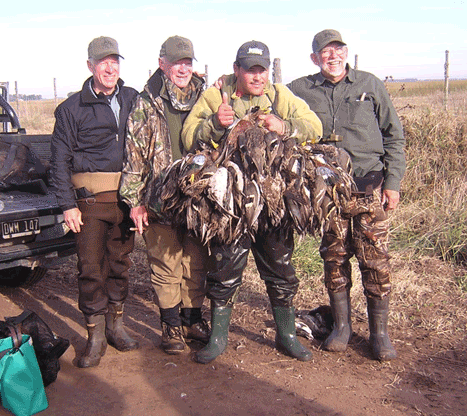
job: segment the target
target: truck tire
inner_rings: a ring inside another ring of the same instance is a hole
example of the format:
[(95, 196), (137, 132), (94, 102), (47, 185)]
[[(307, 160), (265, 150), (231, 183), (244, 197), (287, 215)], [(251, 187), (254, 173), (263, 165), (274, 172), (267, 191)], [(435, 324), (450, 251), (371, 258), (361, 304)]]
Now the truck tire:
[(37, 267), (33, 269), (26, 267), (15, 267), (15, 268), (0, 270), (0, 286), (17, 287), (21, 286), (24, 287), (28, 287), (33, 285), (39, 281), (44, 277), (47, 272), (47, 269), (42, 267)]

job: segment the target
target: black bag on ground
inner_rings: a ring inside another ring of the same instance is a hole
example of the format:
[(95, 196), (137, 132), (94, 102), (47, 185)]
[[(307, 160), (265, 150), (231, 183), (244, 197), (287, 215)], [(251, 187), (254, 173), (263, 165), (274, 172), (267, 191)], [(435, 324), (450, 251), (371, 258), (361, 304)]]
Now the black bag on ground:
[(66, 339), (55, 335), (47, 324), (34, 312), (26, 310), (20, 315), (16, 317), (9, 317), (5, 318), (6, 323), (0, 321), (0, 337), (4, 338), (8, 337), (9, 332), (7, 324), (19, 327), (21, 332), (32, 336), (33, 344), (40, 370), (42, 375), (44, 386), (47, 386), (56, 380), (60, 367), (59, 359), (69, 347), (70, 342)]

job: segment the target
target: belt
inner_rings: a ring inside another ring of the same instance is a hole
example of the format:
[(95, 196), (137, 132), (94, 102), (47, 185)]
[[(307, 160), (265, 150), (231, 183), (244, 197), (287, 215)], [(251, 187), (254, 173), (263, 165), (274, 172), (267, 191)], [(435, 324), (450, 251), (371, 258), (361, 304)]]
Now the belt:
[(354, 181), (357, 187), (357, 191), (353, 191), (352, 194), (361, 197), (372, 197), (374, 189), (379, 189), (382, 185), (384, 180), (384, 176), (383, 171), (372, 171), (363, 177), (353, 177)]
[[(118, 196), (118, 191), (106, 191), (108, 192), (103, 192), (92, 195), (83, 196), (79, 198), (77, 193), (77, 198), (76, 198), (78, 202), (84, 202), (89, 205), (92, 205), (96, 203), (115, 203), (119, 201)], [(76, 194), (76, 189), (75, 192)]]

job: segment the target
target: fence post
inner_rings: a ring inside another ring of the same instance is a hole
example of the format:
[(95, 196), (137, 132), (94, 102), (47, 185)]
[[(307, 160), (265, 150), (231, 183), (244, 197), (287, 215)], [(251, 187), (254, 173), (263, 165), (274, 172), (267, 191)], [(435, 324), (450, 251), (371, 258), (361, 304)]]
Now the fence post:
[(17, 112), (19, 116), (19, 105), (18, 88), (18, 84), (16, 80), (15, 82), (15, 92), (16, 102)]
[(57, 95), (56, 78), (53, 79), (54, 89), (54, 98), (55, 106), (56, 108), (58, 104)]
[(445, 66), (444, 64), (445, 70), (445, 75), (444, 96), (444, 106), (446, 112), (448, 108), (449, 92), (449, 52), (447, 49), (445, 52)]
[(273, 83), (282, 83), (281, 67), (280, 62), (280, 58), (275, 58), (273, 62)]

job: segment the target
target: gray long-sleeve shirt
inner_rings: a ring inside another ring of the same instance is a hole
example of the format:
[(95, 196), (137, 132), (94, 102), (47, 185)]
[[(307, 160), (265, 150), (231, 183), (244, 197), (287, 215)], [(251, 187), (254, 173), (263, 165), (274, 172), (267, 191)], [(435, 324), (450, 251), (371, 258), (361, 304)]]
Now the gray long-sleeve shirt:
[(310, 107), (322, 121), (324, 142), (332, 133), (342, 136), (343, 140), (339, 142), (326, 142), (346, 150), (351, 156), (355, 177), (362, 177), (372, 171), (384, 171), (384, 189), (399, 191), (401, 181), (405, 171), (404, 139), (402, 126), (392, 103), (382, 81), (372, 74), (362, 71), (354, 70), (347, 65), (348, 73), (339, 83), (334, 84), (329, 81), (320, 73), (300, 78), (287, 85), (292, 92), (306, 101)]

